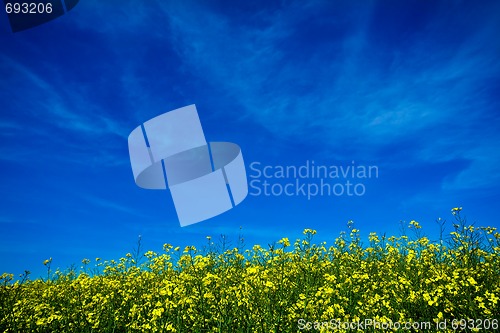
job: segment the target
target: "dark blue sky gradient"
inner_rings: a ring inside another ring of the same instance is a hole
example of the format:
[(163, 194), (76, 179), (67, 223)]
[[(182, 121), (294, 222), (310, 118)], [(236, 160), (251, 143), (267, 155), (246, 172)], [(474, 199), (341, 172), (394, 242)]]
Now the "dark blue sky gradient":
[[(5, 14), (0, 14), (0, 231), (0, 272), (20, 273), (27, 268), (37, 277), (43, 274), (43, 260), (52, 257), (54, 267), (66, 268), (86, 258), (117, 259), (133, 249), (140, 234), (145, 248), (160, 251), (163, 244), (204, 246), (207, 236), (227, 235), (234, 242), (241, 231), (247, 244), (269, 244), (283, 237), (298, 238), (304, 228), (318, 229), (318, 241), (332, 241), (352, 218), (364, 237), (370, 232), (399, 234), (399, 221), (418, 220), (432, 239), (437, 235), (436, 217), (452, 220), (451, 207), (462, 206), (467, 217), (478, 224), (500, 227), (498, 220), (500, 148), (500, 3), (496, 1), (288, 1), (277, 2), (191, 1), (87, 1), (81, 1), (74, 9), (58, 19), (26, 31), (12, 34)], [(380, 177), (364, 181), (366, 194), (360, 197), (281, 197), (249, 196), (242, 204), (224, 214), (190, 227), (180, 228), (169, 191), (146, 191), (135, 186), (128, 156), (127, 137), (136, 126), (157, 115), (190, 104), (196, 104), (207, 140), (234, 142), (241, 146), (246, 166), (258, 160), (262, 165), (302, 165), (308, 160), (320, 165), (377, 165)]]

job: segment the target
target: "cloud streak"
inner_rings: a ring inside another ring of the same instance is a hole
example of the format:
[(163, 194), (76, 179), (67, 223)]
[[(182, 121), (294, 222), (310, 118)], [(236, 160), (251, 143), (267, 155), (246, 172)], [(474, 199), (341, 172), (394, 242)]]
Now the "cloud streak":
[[(10, 145), (4, 149), (18, 149), (22, 146), (23, 154), (2, 154), (3, 159), (12, 160), (22, 155), (29, 157), (31, 145), (33, 151), (40, 148), (37, 142), (46, 142), (52, 145), (56, 144), (60, 150), (64, 150), (70, 161), (74, 153), (80, 154), (89, 150), (89, 143), (95, 148), (96, 139), (105, 139), (100, 141), (102, 146), (93, 152), (114, 155), (114, 151), (118, 142), (126, 138), (128, 130), (121, 121), (111, 116), (99, 106), (93, 102), (92, 96), (82, 93), (80, 89), (66, 83), (63, 78), (58, 78), (58, 69), (54, 66), (48, 68), (48, 72), (43, 75), (19, 62), (2, 55), (2, 64), (0, 68), (1, 73), (11, 73), (16, 77), (15, 82), (10, 81), (3, 82), (2, 87), (4, 96), (3, 103), (14, 103), (15, 107), (4, 105), (4, 110), (10, 114), (4, 113), (0, 120), (1, 125), (4, 129), (0, 135), (9, 140)], [(54, 158), (65, 158), (59, 154)], [(29, 96), (24, 95), (29, 90)], [(64, 140), (59, 139), (64, 136)]]
[[(244, 111), (242, 118), (252, 118), (277, 136), (329, 143), (335, 150), (350, 142), (353, 148), (345, 152), (344, 158), (367, 158), (367, 152), (373, 152), (398, 140), (411, 140), (419, 142), (418, 149), (410, 155), (412, 159), (400, 163), (447, 161), (459, 158), (471, 159), (469, 168), (445, 186), (496, 186), (500, 179), (485, 179), (484, 171), (491, 171), (500, 162), (496, 147), (499, 142), (498, 124), (482, 122), (485, 116), (492, 113), (499, 104), (488, 96), (488, 83), (499, 77), (500, 69), (497, 59), (500, 44), (494, 36), (500, 27), (494, 15), (488, 15), (487, 11), (479, 12), (472, 21), (463, 16), (445, 17), (446, 9), (436, 4), (419, 31), (414, 31), (405, 45), (389, 48), (383, 44), (392, 42), (383, 33), (364, 23), (382, 19), (373, 8), (341, 12), (346, 18), (331, 16), (330, 28), (337, 31), (337, 36), (321, 36), (322, 23), (315, 22), (315, 13), (322, 8), (297, 5), (281, 8), (274, 12), (260, 12), (256, 17), (261, 20), (259, 27), (235, 25), (238, 19), (214, 9), (197, 10), (192, 3), (165, 8), (179, 55), (191, 69), (202, 77), (225, 90), (227, 94), (240, 102)], [(482, 126), (492, 135), (485, 141), (476, 131)], [(302, 32), (304, 21), (314, 28), (307, 34)], [(461, 28), (458, 41), (448, 42), (451, 37), (457, 39), (454, 27)], [(375, 153), (368, 153), (368, 158), (377, 159), (386, 158)], [(485, 20), (485, 24), (475, 26), (471, 23)]]

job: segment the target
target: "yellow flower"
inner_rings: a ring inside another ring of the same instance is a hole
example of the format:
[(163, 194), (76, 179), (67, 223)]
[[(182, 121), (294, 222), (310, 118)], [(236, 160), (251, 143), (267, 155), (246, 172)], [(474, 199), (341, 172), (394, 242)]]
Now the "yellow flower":
[(317, 233), (316, 230), (310, 229), (304, 229), (303, 234), (305, 235), (309, 234), (314, 235)]
[(279, 242), (281, 245), (282, 243), (284, 247), (286, 247), (290, 246), (290, 242), (288, 238), (282, 238)]
[(413, 220), (411, 221), (410, 222), (410, 229), (412, 226), (416, 229), (421, 229), (421, 227), (419, 223), (417, 221)]

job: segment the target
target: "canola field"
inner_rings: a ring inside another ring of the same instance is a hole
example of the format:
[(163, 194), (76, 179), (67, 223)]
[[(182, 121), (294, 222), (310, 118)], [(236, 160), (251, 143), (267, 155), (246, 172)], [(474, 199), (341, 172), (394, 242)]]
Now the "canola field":
[(208, 238), (208, 245), (202, 251), (190, 246), (183, 249), (165, 243), (162, 253), (128, 254), (116, 261), (83, 260), (84, 270), (51, 271), (51, 259), (46, 260), (47, 277), (31, 280), (28, 275), (14, 282), (12, 273), (0, 275), (0, 332), (378, 332), (387, 331), (410, 332), (499, 332), (500, 304), (500, 235), (494, 228), (468, 225), (460, 215), (461, 208), (453, 208), (452, 212), (455, 218), (452, 232), (432, 241), (425, 237), (418, 222), (412, 220), (406, 227), (408, 234), (388, 237), (371, 233), (368, 240), (362, 240), (354, 224), (348, 223), (349, 231), (341, 234), (332, 244), (314, 243), (315, 230), (305, 229), (303, 237), (292, 242), (286, 238), (265, 247), (256, 245), (248, 249), (237, 247), (226, 249)]

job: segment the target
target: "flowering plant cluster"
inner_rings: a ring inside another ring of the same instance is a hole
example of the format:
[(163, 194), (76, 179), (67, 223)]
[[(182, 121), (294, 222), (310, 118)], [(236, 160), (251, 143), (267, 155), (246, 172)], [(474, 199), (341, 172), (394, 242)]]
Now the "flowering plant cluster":
[(363, 245), (359, 232), (350, 221), (348, 233), (342, 233), (330, 247), (325, 243), (315, 244), (313, 240), (316, 230), (304, 229), (304, 237), (293, 242), (286, 238), (267, 248), (256, 245), (246, 251), (239, 247), (229, 249), (221, 248), (208, 239), (209, 246), (202, 251), (190, 246), (184, 250), (165, 243), (162, 253), (149, 251), (140, 256), (129, 254), (117, 261), (103, 261), (97, 258), (94, 266), (86, 258), (84, 271), (50, 272), (51, 258), (44, 262), (48, 269), (48, 278), (30, 280), (28, 276), (14, 283), (12, 274), (0, 275), (0, 332), (297, 332), (299, 322), (327, 322), (333, 320), (352, 322), (368, 319), (380, 322), (410, 322), (500, 318), (500, 234), (492, 227), (481, 228), (470, 225), (461, 217), (459, 207), (451, 211), (456, 219), (453, 233), (434, 242), (420, 234), (420, 224), (414, 220), (408, 224), (416, 236), (387, 237), (371, 233), (367, 244)]

